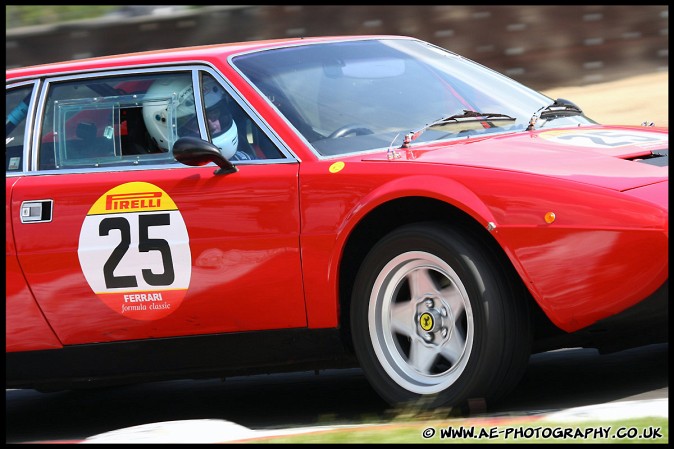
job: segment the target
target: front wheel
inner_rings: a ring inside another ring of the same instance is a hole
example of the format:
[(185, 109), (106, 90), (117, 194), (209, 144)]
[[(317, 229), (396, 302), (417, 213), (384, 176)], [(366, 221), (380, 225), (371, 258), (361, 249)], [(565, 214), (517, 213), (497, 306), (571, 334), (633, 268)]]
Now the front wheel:
[(468, 399), (478, 398), (490, 401), (507, 393), (520, 378), (526, 367), (530, 350), (529, 329), (525, 299), (506, 273), (506, 269), (484, 244), (467, 233), (461, 233), (440, 224), (430, 223), (404, 226), (392, 232), (375, 245), (363, 262), (354, 283), (351, 311), (351, 324), (356, 354), (369, 381), (382, 397), (393, 405), (424, 399), (423, 404), (431, 407), (463, 405)]

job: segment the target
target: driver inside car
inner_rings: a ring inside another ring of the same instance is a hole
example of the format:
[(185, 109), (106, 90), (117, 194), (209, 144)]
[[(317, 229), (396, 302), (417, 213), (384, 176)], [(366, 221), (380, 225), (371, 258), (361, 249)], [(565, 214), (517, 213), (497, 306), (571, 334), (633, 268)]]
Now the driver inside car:
[[(225, 158), (229, 160), (248, 160), (252, 159), (247, 153), (237, 150), (238, 144), (238, 132), (237, 127), (228, 109), (224, 89), (211, 78), (207, 78), (203, 87), (203, 99), (206, 111), (206, 122), (212, 143), (218, 147)], [(191, 80), (185, 78), (179, 79), (174, 78), (170, 80), (160, 79), (154, 82), (147, 92), (147, 97), (170, 98), (175, 94), (178, 103), (175, 107), (175, 113), (178, 126), (178, 137), (192, 136), (200, 137)], [(153, 140), (162, 151), (168, 151), (170, 141), (168, 111), (169, 105), (162, 101), (155, 102), (149, 101), (143, 108), (143, 115), (146, 127)]]

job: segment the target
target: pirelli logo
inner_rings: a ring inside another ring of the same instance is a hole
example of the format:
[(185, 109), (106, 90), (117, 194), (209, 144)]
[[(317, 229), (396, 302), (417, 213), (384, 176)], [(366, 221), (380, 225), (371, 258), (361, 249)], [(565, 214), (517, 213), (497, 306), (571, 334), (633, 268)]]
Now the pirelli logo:
[(121, 193), (106, 195), (105, 206), (105, 211), (123, 211), (155, 209), (161, 209), (162, 192), (155, 191), (155, 192)]
[(109, 190), (98, 198), (89, 211), (87, 215), (112, 214), (120, 214), (146, 212), (153, 212), (174, 210), (178, 209), (171, 197), (162, 189), (152, 184), (144, 182), (130, 182), (118, 186)]

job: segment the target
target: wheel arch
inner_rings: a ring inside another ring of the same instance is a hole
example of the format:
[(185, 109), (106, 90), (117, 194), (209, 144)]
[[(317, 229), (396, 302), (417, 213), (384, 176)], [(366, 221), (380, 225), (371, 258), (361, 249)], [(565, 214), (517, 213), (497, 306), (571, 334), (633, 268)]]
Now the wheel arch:
[(394, 199), (378, 205), (361, 218), (351, 231), (345, 242), (339, 266), (338, 281), (339, 323), (345, 343), (351, 348), (350, 313), (350, 305), (354, 281), (362, 262), (366, 255), (381, 238), (398, 227), (414, 223), (427, 222), (442, 222), (471, 235), (475, 239), (483, 242), (498, 261), (508, 272), (508, 277), (521, 285), (523, 294), (522, 300), (530, 302), (529, 308), (539, 308), (535, 301), (525, 286), (508, 256), (488, 230), (471, 215), (458, 207), (436, 198), (417, 196), (408, 196)]

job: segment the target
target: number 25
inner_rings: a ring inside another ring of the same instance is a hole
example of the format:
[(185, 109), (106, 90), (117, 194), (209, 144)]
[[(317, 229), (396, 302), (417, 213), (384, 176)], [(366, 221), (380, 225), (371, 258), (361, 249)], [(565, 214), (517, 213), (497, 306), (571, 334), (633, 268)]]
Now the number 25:
[[(163, 239), (148, 239), (148, 227), (153, 226), (170, 225), (170, 214), (165, 214), (139, 215), (139, 241), (138, 248), (139, 252), (160, 251), (165, 272), (156, 275), (149, 269), (142, 269), (142, 277), (150, 286), (164, 286), (171, 285), (175, 278), (170, 247), (167, 241)], [(115, 276), (114, 271), (130, 247), (130, 225), (126, 218), (118, 217), (110, 217), (102, 220), (99, 226), (99, 236), (105, 236), (109, 235), (110, 230), (117, 229), (121, 232), (121, 241), (115, 248), (104, 265), (103, 269), (105, 281), (107, 288), (129, 288), (138, 286), (136, 276)]]

